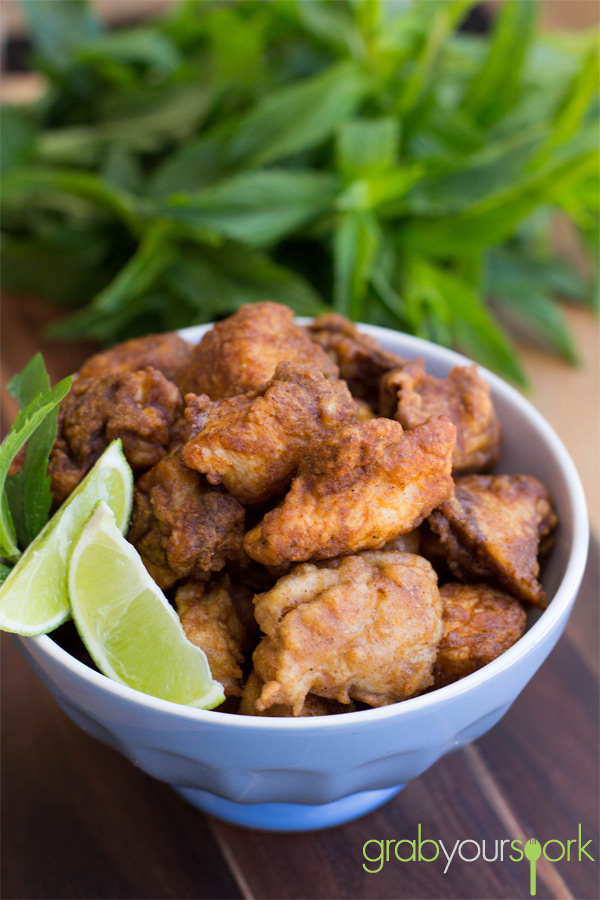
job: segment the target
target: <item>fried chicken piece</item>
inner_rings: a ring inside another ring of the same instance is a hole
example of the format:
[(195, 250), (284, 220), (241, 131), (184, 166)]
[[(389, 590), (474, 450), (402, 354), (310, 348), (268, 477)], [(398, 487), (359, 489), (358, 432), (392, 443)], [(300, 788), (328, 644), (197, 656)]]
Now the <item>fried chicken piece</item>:
[(326, 441), (316, 445), (301, 463), (298, 474), (284, 500), (245, 536), (244, 547), (250, 557), (265, 565), (276, 566), (285, 562), (332, 558), (365, 549), (378, 549), (399, 535), (413, 530), (434, 509), (452, 495), (451, 459), (455, 440), (455, 428), (448, 418), (439, 417), (405, 433), (397, 422), (380, 418), (352, 424), (339, 429)]
[(526, 612), (520, 601), (485, 584), (475, 584), (467, 585), (454, 582), (446, 584), (440, 588), (443, 607), (443, 631), (434, 668), (434, 687), (442, 687), (470, 674), (489, 663), (507, 650), (523, 635), (526, 627)]
[(366, 401), (354, 398), (355, 408), (355, 421), (365, 421), (369, 419), (376, 418), (376, 414)]
[(456, 480), (455, 495), (431, 515), (428, 521), (433, 531), (438, 534), (446, 555), (447, 563), (455, 578), (463, 582), (482, 581), (503, 589), (524, 602), (543, 608), (547, 605), (545, 593), (538, 581), (539, 570), (538, 553), (541, 539), (549, 535), (557, 523), (549, 492), (535, 477), (527, 475), (470, 475)]
[(453, 458), (453, 471), (455, 475), (489, 471), (499, 459), (501, 431), (491, 399), (489, 386), (481, 377), (475, 365), (454, 367), (446, 378), (440, 379), (426, 373), (423, 359), (416, 359), (403, 368), (388, 373), (381, 379), (380, 414), (397, 419), (407, 431), (435, 415), (447, 415), (454, 423), (457, 429), (457, 440)]
[(154, 334), (125, 341), (116, 345), (110, 349), (90, 357), (79, 371), (79, 377), (84, 378), (117, 372), (134, 372), (150, 366), (159, 371), (170, 381), (176, 381), (189, 364), (194, 347), (173, 332), (164, 334)]
[(419, 554), (421, 539), (421, 533), (420, 528), (417, 528), (405, 534), (399, 535), (384, 545), (381, 549), (385, 551), (396, 551)]
[(234, 580), (227, 574), (228, 590), (238, 617), (244, 631), (244, 638), (241, 644), (242, 651), (246, 654), (250, 654), (255, 648), (261, 636), (259, 626), (255, 619), (253, 601), (256, 591), (243, 582)]
[(244, 525), (244, 510), (237, 500), (221, 488), (211, 486), (201, 475), (184, 465), (179, 451), (172, 456), (161, 461), (139, 479), (135, 485), (132, 517), (128, 539), (137, 548), (148, 571), (161, 588), (168, 588), (181, 578), (206, 580), (210, 572), (220, 571), (228, 559), (240, 557)]
[(272, 590), (255, 598), (255, 615), (265, 635), (253, 655), (256, 673), (265, 683), (255, 707), (261, 712), (276, 704), (292, 706), (294, 715), (300, 715), (308, 693), (346, 703), (352, 698), (374, 706), (381, 706), (405, 699), (433, 684), (432, 670), (442, 629), (442, 606), (435, 573), (427, 561), (414, 554), (379, 551), (338, 559), (320, 565), (302, 564), (280, 579)]
[[(271, 574), (268, 569), (252, 560), (242, 550), (239, 559), (228, 560), (223, 571), (229, 579), (230, 591), (238, 616), (244, 627), (247, 637), (247, 643), (242, 648), (245, 653), (249, 654), (254, 650), (261, 636), (260, 630), (254, 615), (254, 595), (271, 589), (281, 573)], [(248, 510), (246, 510), (246, 523), (248, 519)]]
[(237, 313), (218, 323), (205, 335), (193, 352), (190, 365), (180, 382), (181, 393), (207, 394), (212, 401), (261, 389), (272, 378), (278, 363), (285, 361), (315, 368), (328, 377), (337, 377), (337, 368), (324, 351), (309, 339), (304, 329), (294, 324), (292, 310), (280, 304), (265, 302), (242, 306)]
[(183, 403), (177, 387), (154, 368), (148, 367), (135, 372), (114, 372), (82, 379), (77, 377), (60, 406), (57, 439), (50, 455), (48, 472), (52, 480), (52, 491), (57, 502), (62, 502), (80, 482), (111, 441), (117, 438), (122, 440), (124, 453), (131, 467), (138, 470), (150, 468), (166, 455), (175, 421), (182, 415)]
[(335, 312), (318, 317), (308, 328), (311, 339), (321, 346), (338, 365), (341, 379), (346, 380), (353, 396), (368, 403), (373, 409), (378, 410), (380, 380), (385, 373), (403, 365), (405, 361), (396, 354), (383, 348), (376, 339), (359, 331), (351, 321)]
[(227, 579), (223, 579), (208, 586), (191, 580), (180, 586), (176, 591), (175, 600), (176, 609), (187, 637), (191, 642), (202, 649), (206, 654), (213, 678), (222, 684), (226, 696), (242, 696), (241, 678), (244, 655), (241, 648), (245, 638), (245, 633), (232, 600)]
[(453, 580), (453, 576), (448, 566), (446, 558), (446, 554), (438, 535), (432, 530), (429, 524), (430, 520), (426, 519), (419, 528), (419, 554), (430, 562), (438, 575), (438, 579), (440, 583)]
[(344, 382), (328, 380), (317, 370), (285, 362), (279, 363), (272, 378), (262, 390), (213, 402), (205, 395), (199, 398), (192, 394), (186, 395), (186, 416), (198, 433), (183, 447), (183, 459), (188, 466), (204, 474), (211, 484), (223, 483), (230, 493), (244, 504), (262, 503), (286, 490), (300, 462), (315, 441), (326, 438), (328, 433), (353, 420), (355, 412), (354, 402)]
[[(292, 707), (280, 704), (274, 704), (267, 709), (259, 711), (256, 707), (256, 703), (260, 697), (264, 684), (253, 669), (246, 682), (238, 712), (244, 715), (254, 715), (272, 717), (294, 717)], [(352, 702), (343, 704), (336, 701), (323, 698), (313, 694), (307, 694), (299, 716), (304, 717), (323, 716), (327, 715), (338, 714), (355, 711), (357, 705)]]
[(66, 441), (60, 434), (60, 410), (59, 413), (59, 428), (57, 436), (49, 457), (47, 472), (51, 479), (51, 490), (53, 497), (53, 508), (60, 506), (80, 483), (101, 453), (96, 454), (87, 458), (81, 462), (77, 462), (71, 457), (69, 447)]

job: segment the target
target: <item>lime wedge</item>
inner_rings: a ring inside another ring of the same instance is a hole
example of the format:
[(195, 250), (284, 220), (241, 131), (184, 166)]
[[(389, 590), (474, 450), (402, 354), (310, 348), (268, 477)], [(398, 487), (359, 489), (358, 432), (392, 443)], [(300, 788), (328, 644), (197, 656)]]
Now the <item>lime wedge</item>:
[(110, 508), (101, 500), (74, 547), (69, 566), (69, 593), (73, 618), (79, 634), (100, 671), (114, 680), (152, 696), (199, 708), (213, 708), (224, 700), (222, 685), (213, 680), (205, 652), (189, 641), (174, 610), (146, 570), (136, 549), (122, 537)]
[(69, 618), (70, 614), (67, 587), (67, 564), (73, 542), (78, 538), (82, 528), (100, 499), (106, 500), (114, 513), (121, 531), (126, 532), (131, 511), (133, 491), (133, 480), (131, 470), (123, 454), (121, 440), (115, 440), (107, 448), (91, 470), (25, 551), (0, 588), (0, 629), (26, 635), (35, 635), (50, 632)]

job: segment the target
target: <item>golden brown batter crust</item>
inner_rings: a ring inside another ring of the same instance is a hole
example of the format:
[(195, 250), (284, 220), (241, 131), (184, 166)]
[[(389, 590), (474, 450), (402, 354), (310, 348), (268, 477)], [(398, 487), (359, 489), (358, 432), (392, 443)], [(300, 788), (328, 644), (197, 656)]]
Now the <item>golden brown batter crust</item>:
[(469, 475), (457, 480), (455, 494), (429, 517), (428, 523), (438, 535), (445, 552), (447, 563), (455, 578), (464, 582), (483, 581), (503, 589), (524, 602), (546, 608), (546, 596), (538, 580), (539, 572), (538, 554), (541, 540), (550, 534), (557, 523), (549, 492), (535, 477), (527, 475)]
[(253, 655), (256, 673), (265, 684), (255, 706), (260, 712), (275, 704), (291, 706), (295, 715), (300, 715), (308, 693), (345, 703), (352, 699), (379, 706), (403, 700), (433, 683), (432, 670), (442, 629), (441, 620), (442, 606), (434, 571), (426, 560), (414, 554), (379, 551), (342, 558), (318, 565), (302, 564), (280, 579), (272, 590), (255, 597), (255, 615), (265, 635)]
[(467, 585), (454, 582), (444, 585), (440, 590), (443, 606), (443, 631), (434, 668), (435, 687), (444, 686), (470, 674), (497, 658), (516, 642), (524, 633), (526, 625), (526, 611), (518, 600), (485, 584), (475, 584)]
[(440, 417), (405, 433), (397, 422), (387, 419), (375, 419), (344, 426), (308, 454), (283, 501), (246, 535), (244, 546), (249, 556), (265, 565), (276, 566), (289, 561), (332, 558), (366, 549), (378, 549), (399, 535), (413, 530), (434, 509), (450, 497), (454, 488), (451, 476), (451, 462), (455, 439), (455, 428), (448, 418)]
[(337, 377), (337, 368), (324, 351), (310, 340), (305, 331), (294, 323), (292, 310), (279, 304), (266, 302), (242, 306), (237, 313), (218, 323), (204, 336), (193, 352), (190, 364), (180, 383), (182, 393), (207, 394), (212, 401), (261, 389), (272, 377), (278, 364), (285, 361), (315, 368), (328, 377)]

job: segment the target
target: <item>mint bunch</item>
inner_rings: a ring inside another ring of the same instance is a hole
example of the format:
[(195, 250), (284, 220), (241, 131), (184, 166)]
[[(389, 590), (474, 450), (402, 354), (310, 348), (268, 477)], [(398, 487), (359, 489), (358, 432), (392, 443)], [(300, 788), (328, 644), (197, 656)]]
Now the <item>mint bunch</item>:
[(597, 304), (597, 289), (554, 253), (553, 226), (557, 212), (569, 219), (593, 258), (599, 248), (598, 33), (540, 35), (536, 29), (536, 0), (506, 0), (489, 36), (463, 33), (460, 28), (474, 0), (278, 0), (229, 4), (186, 0), (150, 24), (108, 33), (82, 0), (27, 0), (23, 5), (35, 47), (35, 63), (50, 82), (47, 93), (27, 109), (2, 109), (2, 277), (5, 288), (43, 295), (66, 311), (53, 334), (108, 343), (145, 332), (167, 330), (228, 315), (246, 301), (273, 299), (308, 315), (331, 307), (355, 319), (404, 330), (458, 348), (520, 384), (526, 380), (508, 331), (523, 334), (573, 362), (577, 355), (556, 298)]

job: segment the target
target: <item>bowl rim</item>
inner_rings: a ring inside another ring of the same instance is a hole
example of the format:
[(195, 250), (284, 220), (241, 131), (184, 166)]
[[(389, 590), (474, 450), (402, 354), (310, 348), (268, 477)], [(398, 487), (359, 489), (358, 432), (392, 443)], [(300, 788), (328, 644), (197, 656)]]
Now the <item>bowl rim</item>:
[[(563, 577), (549, 605), (516, 643), (495, 660), (473, 673), (449, 685), (407, 700), (381, 707), (320, 717), (300, 717), (296, 718), (249, 716), (185, 706), (146, 694), (112, 680), (74, 657), (53, 640), (50, 634), (31, 637), (16, 636), (27, 645), (28, 641), (35, 644), (39, 652), (66, 668), (75, 676), (123, 700), (131, 701), (147, 709), (200, 723), (246, 729), (263, 729), (269, 731), (325, 731), (345, 725), (352, 727), (399, 716), (409, 716), (453, 700), (494, 679), (545, 641), (559, 623), (575, 597), (585, 570), (589, 540), (589, 523), (585, 495), (578, 472), (563, 442), (541, 413), (515, 388), (489, 370), (475, 363), (492, 390), (528, 417), (551, 449), (567, 484), (573, 509), (573, 536), (571, 550)], [(457, 352), (411, 335), (374, 325), (355, 323), (361, 331), (379, 340), (385, 347), (391, 336), (408, 343), (416, 356), (430, 354), (432, 349), (441, 363), (450, 367), (458, 365), (474, 365), (473, 361)], [(178, 335), (194, 343), (215, 323), (208, 323), (179, 330)], [(309, 324), (313, 319), (298, 316), (295, 321), (301, 325)]]

